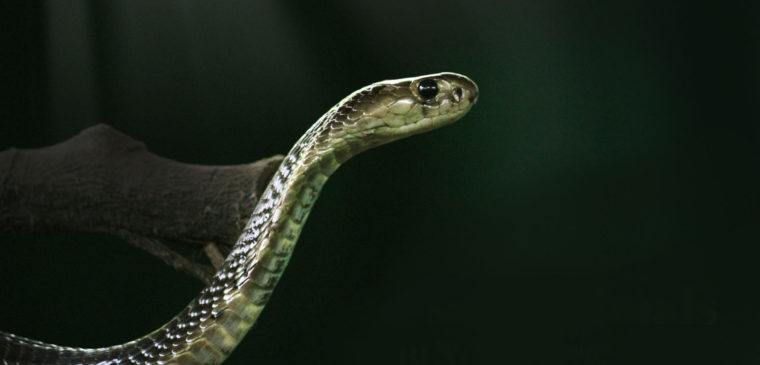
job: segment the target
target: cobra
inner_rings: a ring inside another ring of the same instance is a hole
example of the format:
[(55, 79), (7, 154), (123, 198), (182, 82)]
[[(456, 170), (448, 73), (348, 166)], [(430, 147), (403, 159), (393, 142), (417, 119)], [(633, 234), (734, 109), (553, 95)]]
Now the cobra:
[(475, 83), (465, 76), (452, 73), (438, 74), (378, 82), (354, 92), (330, 109), (297, 141), (274, 174), (232, 250), (210, 284), (182, 311), (162, 327), (134, 341), (109, 347), (88, 349), (53, 345), (0, 331), (0, 359), (3, 365), (14, 364), (219, 364), (225, 360), (257, 320), (288, 263), (301, 230), (326, 180), (339, 166), (351, 157), (373, 147), (449, 124), (464, 116), (477, 101), (478, 89)]

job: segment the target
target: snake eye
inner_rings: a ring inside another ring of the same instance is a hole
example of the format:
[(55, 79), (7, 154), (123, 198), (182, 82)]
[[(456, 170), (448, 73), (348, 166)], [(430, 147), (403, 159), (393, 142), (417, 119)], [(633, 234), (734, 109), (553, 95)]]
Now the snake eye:
[(434, 98), (438, 93), (438, 87), (436, 81), (432, 79), (423, 79), (418, 85), (418, 89), (419, 95), (423, 98), (427, 100)]

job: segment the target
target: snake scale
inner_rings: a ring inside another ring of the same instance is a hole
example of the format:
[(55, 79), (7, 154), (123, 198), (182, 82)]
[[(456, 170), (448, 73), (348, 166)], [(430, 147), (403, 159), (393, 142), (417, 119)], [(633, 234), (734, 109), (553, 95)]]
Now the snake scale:
[(431, 75), (378, 82), (355, 91), (323, 115), (298, 141), (284, 159), (262, 195), (241, 235), (213, 280), (189, 305), (162, 327), (134, 341), (109, 347), (88, 349), (53, 345), (0, 331), (0, 361), (1, 365), (21, 364), (25, 365), (80, 364), (105, 365), (120, 364), (218, 364), (224, 361), (242, 339), (258, 318), (289, 261), (298, 237), (311, 209), (328, 177), (343, 163), (351, 157), (370, 148), (454, 122), (468, 112), (478, 99), (478, 88), (468, 77), (452, 73), (441, 73)]

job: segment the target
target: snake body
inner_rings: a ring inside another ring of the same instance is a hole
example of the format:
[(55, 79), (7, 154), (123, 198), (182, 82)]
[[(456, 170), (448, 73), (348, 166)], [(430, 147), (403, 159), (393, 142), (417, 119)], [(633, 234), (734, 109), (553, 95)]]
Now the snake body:
[(298, 141), (284, 159), (262, 195), (241, 235), (213, 280), (188, 306), (162, 327), (134, 341), (109, 347), (89, 349), (53, 345), (0, 331), (0, 363), (29, 365), (68, 364), (218, 364), (224, 361), (254, 324), (287, 265), (302, 228), (326, 180), (347, 159), (370, 148), (454, 122), (465, 114), (477, 100), (478, 87), (467, 77), (451, 72), (379, 82), (354, 92), (324, 114)]

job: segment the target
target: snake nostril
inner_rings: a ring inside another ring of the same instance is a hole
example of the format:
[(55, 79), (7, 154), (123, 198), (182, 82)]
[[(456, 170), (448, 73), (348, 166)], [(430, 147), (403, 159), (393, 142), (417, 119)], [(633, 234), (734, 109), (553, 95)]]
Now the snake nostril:
[(462, 88), (458, 87), (456, 87), (455, 89), (454, 87), (453, 93), (455, 101), (459, 102), (462, 98), (463, 94), (463, 92)]

